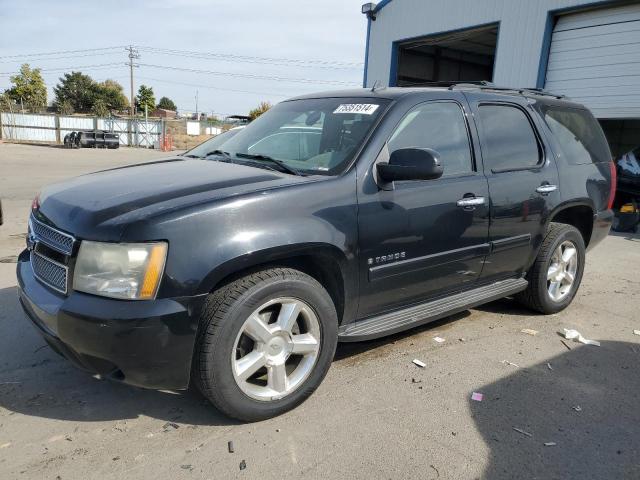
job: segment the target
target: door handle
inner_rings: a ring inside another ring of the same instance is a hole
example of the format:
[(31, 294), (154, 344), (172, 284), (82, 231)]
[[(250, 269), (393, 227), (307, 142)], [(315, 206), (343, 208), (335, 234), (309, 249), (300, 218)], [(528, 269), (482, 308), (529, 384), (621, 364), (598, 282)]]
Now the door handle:
[(466, 198), (459, 199), (457, 202), (457, 206), (466, 208), (469, 207), (474, 207), (482, 205), (486, 202), (484, 197), (464, 197)]
[(543, 194), (547, 194), (557, 190), (558, 187), (555, 185), (547, 184), (543, 184), (536, 188), (536, 192)]

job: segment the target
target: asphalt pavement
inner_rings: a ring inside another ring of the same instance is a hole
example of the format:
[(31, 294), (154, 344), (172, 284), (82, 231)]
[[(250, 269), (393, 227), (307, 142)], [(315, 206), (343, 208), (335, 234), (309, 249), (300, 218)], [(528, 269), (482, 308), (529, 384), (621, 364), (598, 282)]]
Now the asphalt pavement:
[[(588, 255), (583, 284), (573, 304), (563, 312), (549, 316), (537, 315), (506, 298), (423, 327), (377, 341), (340, 345), (331, 369), (318, 391), (300, 407), (280, 417), (254, 424), (243, 424), (224, 417), (195, 392), (149, 391), (96, 379), (80, 371), (49, 349), (24, 317), (16, 298), (15, 257), (23, 246), (30, 201), (42, 185), (87, 172), (160, 158), (167, 154), (146, 150), (69, 150), (37, 146), (0, 144), (0, 192), (5, 212), (5, 225), (0, 228), (0, 479), (286, 479), (290, 478), (355, 479), (640, 479), (640, 374), (640, 337), (632, 332), (640, 329), (640, 235), (612, 234)], [(602, 342), (599, 348), (561, 338), (564, 327), (577, 329), (586, 337)], [(473, 392), (482, 394), (480, 402), (471, 399)], [(423, 369), (414, 364), (414, 358), (427, 364)], [(525, 329), (536, 330), (536, 336), (521, 332)], [(228, 442), (233, 441), (234, 453), (229, 453)]]

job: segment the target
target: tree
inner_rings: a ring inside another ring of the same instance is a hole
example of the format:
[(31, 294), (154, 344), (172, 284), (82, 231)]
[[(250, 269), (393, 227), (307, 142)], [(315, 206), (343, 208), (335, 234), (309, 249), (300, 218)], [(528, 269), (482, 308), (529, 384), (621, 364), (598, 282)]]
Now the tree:
[(113, 80), (106, 80), (102, 82), (95, 82), (91, 77), (80, 72), (73, 72), (64, 75), (54, 89), (55, 96), (54, 105), (59, 112), (68, 114), (73, 112), (90, 113), (101, 116), (106, 116), (115, 111), (121, 111), (127, 108), (128, 100), (123, 91), (123, 87), (117, 82)]
[(249, 112), (249, 117), (253, 120), (254, 120), (264, 113), (270, 109), (272, 105), (268, 102), (263, 101), (259, 105), (259, 106), (253, 109)]
[(67, 109), (69, 105), (74, 112), (86, 113), (90, 111), (96, 99), (96, 93), (95, 82), (91, 77), (80, 72), (65, 73), (59, 80), (59, 84), (54, 87), (54, 92), (55, 96), (54, 105), (60, 113), (64, 104)]
[(145, 105), (150, 113), (153, 109), (154, 110), (156, 104), (154, 94), (152, 88), (143, 84), (140, 85), (136, 99), (136, 107), (138, 112), (143, 113), (145, 112)]
[(13, 86), (5, 91), (8, 98), (19, 104), (21, 103), (26, 106), (37, 108), (45, 107), (47, 100), (47, 92), (45, 84), (39, 68), (31, 69), (29, 64), (23, 64), (20, 69), (20, 73), (9, 78)]
[(97, 116), (102, 117), (109, 116), (110, 110), (107, 104), (103, 98), (97, 98), (91, 108), (91, 113)]
[(125, 110), (129, 104), (128, 98), (124, 94), (124, 89), (119, 83), (113, 80), (108, 79), (103, 82), (97, 83), (95, 87), (96, 95), (95, 101), (101, 100), (106, 106), (108, 113), (115, 111), (120, 111)]
[(157, 104), (157, 108), (174, 111), (178, 110), (175, 104), (172, 100), (165, 96), (162, 96)]

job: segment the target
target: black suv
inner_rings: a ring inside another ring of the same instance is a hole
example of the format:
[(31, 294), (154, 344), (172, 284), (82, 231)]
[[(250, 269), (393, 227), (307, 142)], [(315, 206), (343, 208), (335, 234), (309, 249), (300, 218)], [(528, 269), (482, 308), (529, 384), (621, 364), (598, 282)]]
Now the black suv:
[(28, 248), (21, 254), (17, 268), (20, 300), (29, 318), (53, 349), (87, 371), (135, 385), (158, 389), (186, 389), (192, 381), (213, 404), (228, 415), (250, 421), (272, 417), (298, 405), (318, 387), (331, 364), (337, 341), (363, 341), (403, 330), (512, 294), (542, 314), (561, 311), (573, 300), (583, 275), (586, 249), (598, 244), (610, 230), (615, 170), (603, 132), (591, 114), (581, 105), (538, 91), (459, 84), (447, 87), (363, 89), (304, 96), (280, 103), (203, 159), (176, 158), (90, 174), (45, 188), (34, 201), (29, 223)]

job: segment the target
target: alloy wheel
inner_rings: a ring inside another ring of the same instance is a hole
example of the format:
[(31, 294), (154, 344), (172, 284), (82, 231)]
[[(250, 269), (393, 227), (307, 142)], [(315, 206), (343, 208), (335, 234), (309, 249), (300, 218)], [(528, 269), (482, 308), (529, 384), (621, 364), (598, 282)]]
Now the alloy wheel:
[(560, 302), (571, 292), (575, 279), (578, 266), (578, 253), (576, 245), (567, 239), (557, 247), (554, 252), (547, 273), (547, 283), (548, 293), (551, 299), (556, 302)]
[(251, 398), (263, 401), (270, 401), (282, 398), (292, 393), (307, 379), (313, 370), (320, 351), (320, 323), (314, 310), (302, 300), (293, 298), (277, 298), (267, 302), (254, 311), (244, 322), (236, 338), (231, 360), (234, 379), (241, 390)]

